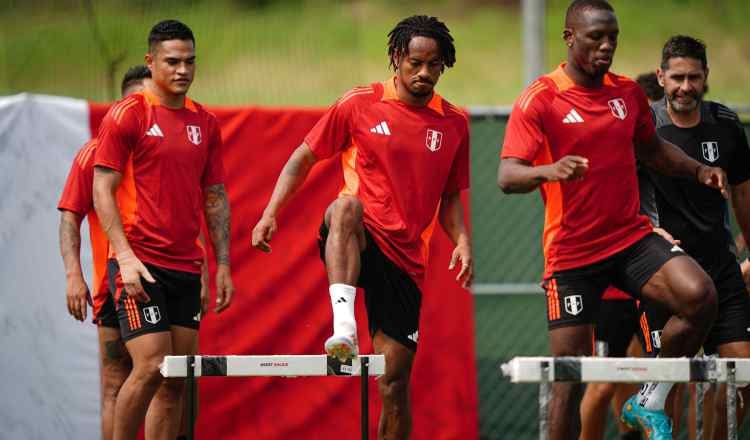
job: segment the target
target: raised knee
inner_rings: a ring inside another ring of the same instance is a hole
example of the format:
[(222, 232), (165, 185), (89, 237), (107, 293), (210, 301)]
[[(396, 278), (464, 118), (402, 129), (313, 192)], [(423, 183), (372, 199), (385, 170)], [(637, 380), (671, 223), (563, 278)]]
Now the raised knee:
[(363, 210), (362, 204), (357, 197), (351, 196), (340, 196), (334, 203), (333, 211), (334, 217), (344, 220), (357, 220), (361, 217)]
[(687, 285), (685, 298), (682, 302), (683, 306), (683, 314), (687, 319), (710, 323), (715, 319), (718, 311), (718, 301), (717, 292), (714, 283), (706, 276)]

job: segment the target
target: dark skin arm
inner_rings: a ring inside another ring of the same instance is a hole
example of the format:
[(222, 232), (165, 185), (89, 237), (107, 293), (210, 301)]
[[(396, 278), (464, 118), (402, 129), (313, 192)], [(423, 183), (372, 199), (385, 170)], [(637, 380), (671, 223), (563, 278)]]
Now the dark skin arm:
[(80, 250), (81, 244), (80, 225), (84, 217), (74, 212), (62, 210), (59, 229), (59, 238), (60, 250), (64, 265), (66, 276), (66, 294), (67, 306), (69, 314), (79, 321), (85, 321), (87, 312), (88, 294), (89, 290), (83, 276), (80, 260)]
[(728, 199), (728, 186), (726, 174), (721, 168), (706, 166), (688, 156), (680, 148), (656, 135), (648, 141), (643, 143), (636, 143), (636, 151), (639, 159), (650, 168), (664, 175), (675, 177), (695, 178), (704, 185), (720, 190), (724, 197)]
[(515, 158), (504, 158), (499, 165), (497, 182), (502, 191), (507, 194), (514, 193), (527, 193), (534, 190), (544, 183), (549, 182), (574, 180), (583, 177), (587, 171), (589, 164), (588, 159), (580, 156), (569, 155), (564, 157), (552, 164), (533, 166), (530, 162)]
[(257, 248), (264, 252), (271, 252), (270, 242), (278, 227), (276, 220), (278, 213), (281, 209), (296, 192), (303, 183), (313, 166), (318, 159), (304, 142), (293, 152), (282, 170), (267, 206), (264, 211), (262, 216), (254, 228), (252, 234), (252, 246)]
[[(743, 237), (750, 237), (750, 181), (746, 181), (732, 187), (732, 204), (735, 216)], [(750, 266), (744, 263), (742, 272), (746, 285), (750, 286)]]
[(213, 244), (216, 257), (217, 268), (216, 277), (216, 313), (221, 312), (231, 305), (234, 288), (231, 277), (230, 260), (230, 220), (231, 212), (224, 184), (217, 184), (204, 188), (204, 211), (210, 238)]
[(460, 198), (460, 192), (446, 193), (442, 196), (439, 214), (439, 220), (446, 233), (456, 246), (453, 251), (449, 265), (449, 270), (453, 270), (458, 262), (461, 261), (461, 268), (456, 278), (461, 283), (463, 288), (469, 288), (473, 279), (473, 261), (470, 237), (465, 228), (463, 208)]

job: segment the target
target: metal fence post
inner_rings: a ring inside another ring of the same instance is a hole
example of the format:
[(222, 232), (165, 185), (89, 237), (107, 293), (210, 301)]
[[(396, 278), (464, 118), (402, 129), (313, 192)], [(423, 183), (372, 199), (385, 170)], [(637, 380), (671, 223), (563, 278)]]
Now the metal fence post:
[(737, 440), (736, 405), (737, 396), (736, 373), (736, 366), (734, 361), (727, 361), (727, 382), (726, 386), (727, 406), (727, 438), (730, 440)]
[(549, 374), (550, 366), (548, 361), (541, 361), (541, 379), (539, 387), (539, 440), (548, 440), (549, 436), (548, 431), (549, 405), (551, 390), (550, 392)]

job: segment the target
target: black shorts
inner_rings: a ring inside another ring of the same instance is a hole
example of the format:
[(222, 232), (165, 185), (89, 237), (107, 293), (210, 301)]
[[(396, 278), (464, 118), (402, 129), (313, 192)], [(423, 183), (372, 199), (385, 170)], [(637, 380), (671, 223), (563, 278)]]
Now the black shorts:
[(583, 267), (555, 272), (541, 283), (547, 294), (548, 324), (549, 329), (568, 326), (594, 323), (598, 312), (602, 294), (610, 284), (626, 292), (635, 298), (640, 298), (642, 288), (648, 281), (667, 261), (676, 256), (685, 255), (681, 249), (677, 248), (655, 233), (651, 233), (629, 247), (601, 261)]
[[(717, 317), (703, 344), (705, 354), (711, 355), (718, 354), (718, 346), (732, 342), (743, 341), (750, 341), (750, 299), (738, 264), (733, 254), (727, 253), (719, 258), (713, 265), (701, 265), (714, 282), (718, 295), (718, 312)], [(643, 307), (644, 320), (648, 330), (643, 332), (641, 342), (645, 351), (651, 355), (655, 355), (659, 353), (661, 331), (671, 315), (668, 311), (651, 304), (645, 303)], [(645, 336), (650, 335), (650, 340)]]
[(141, 277), (141, 283), (145, 291), (150, 296), (150, 303), (141, 303), (128, 296), (123, 286), (117, 261), (111, 258), (108, 263), (108, 270), (111, 291), (115, 292), (114, 299), (117, 311), (122, 338), (126, 341), (144, 334), (169, 331), (171, 326), (180, 326), (198, 330), (200, 323), (200, 312), (201, 308), (200, 295), (201, 285), (200, 274), (178, 271), (159, 267), (149, 264), (144, 264), (156, 282), (150, 283)]
[(607, 344), (607, 356), (612, 357), (625, 357), (627, 354), (627, 349), (633, 337), (638, 334), (639, 320), (639, 311), (635, 300), (629, 300), (620, 299), (616, 300), (602, 300), (597, 316), (595, 327), (595, 341), (599, 342), (603, 342)]
[[(421, 304), (421, 291), (413, 279), (402, 269), (397, 266), (380, 250), (369, 232), (365, 227), (366, 243), (366, 248), (360, 255), (361, 268), (357, 286), (363, 288), (365, 292), (365, 299), (370, 335), (372, 336), (379, 330), (400, 343), (412, 351), (417, 351), (419, 319)], [(325, 246), (328, 235), (328, 229), (324, 222), (320, 227), (318, 241), (321, 258), (325, 264)]]
[(99, 326), (113, 328), (119, 328), (119, 320), (112, 295), (108, 291), (99, 293), (103, 301), (92, 309), (92, 322)]

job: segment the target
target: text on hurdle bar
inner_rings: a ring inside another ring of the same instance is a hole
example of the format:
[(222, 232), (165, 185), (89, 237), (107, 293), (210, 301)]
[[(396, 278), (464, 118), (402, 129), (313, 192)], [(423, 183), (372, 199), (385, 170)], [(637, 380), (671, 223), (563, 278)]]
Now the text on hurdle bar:
[(514, 383), (541, 383), (542, 362), (549, 362), (547, 380), (551, 382), (602, 382), (635, 383), (654, 381), (667, 382), (728, 382), (728, 372), (727, 363), (733, 362), (736, 368), (734, 380), (741, 383), (750, 381), (750, 359), (724, 358), (615, 358), (590, 357), (516, 357), (501, 366), (502, 374), (506, 376)]
[[(215, 376), (276, 376), (287, 377), (310, 376), (359, 376), (361, 371), (361, 358), (369, 358), (368, 376), (384, 375), (385, 371), (385, 361), (383, 355), (367, 355), (359, 356), (347, 363), (341, 363), (324, 355), (195, 355), (194, 377)], [(160, 370), (163, 377), (188, 377), (187, 356), (165, 356)]]

